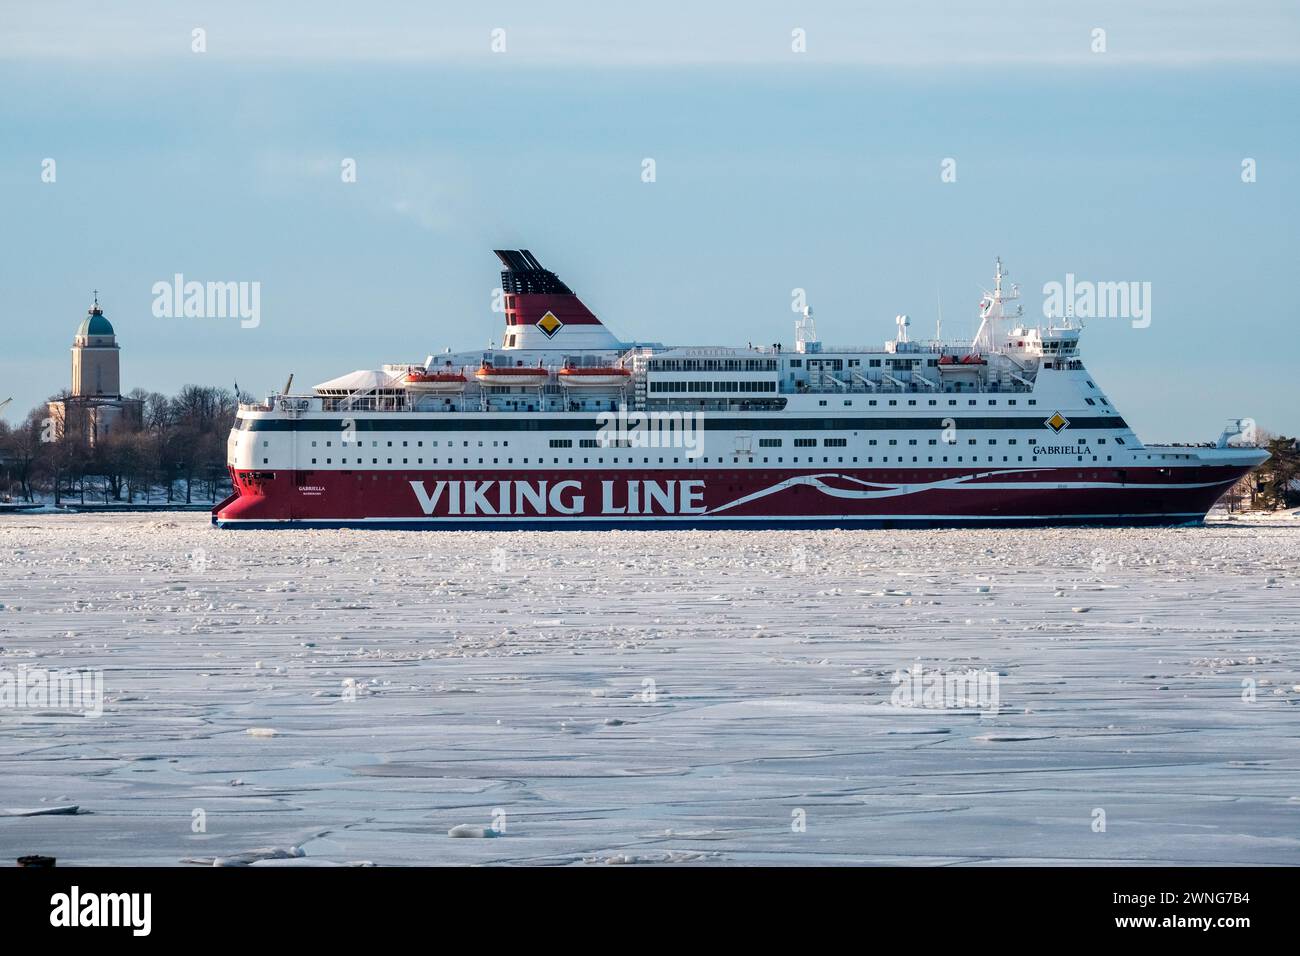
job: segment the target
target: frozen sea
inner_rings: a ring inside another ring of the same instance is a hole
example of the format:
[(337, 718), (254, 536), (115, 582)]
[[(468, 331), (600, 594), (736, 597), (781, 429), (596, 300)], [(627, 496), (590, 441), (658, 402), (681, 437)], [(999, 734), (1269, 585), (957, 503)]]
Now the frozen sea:
[[(102, 670), (103, 716), (89, 717), (14, 702), (0, 709), (0, 862), (33, 852), (56, 856), (61, 864), (183, 864), (279, 857), (257, 865), (412, 864), (1300, 864), (1300, 521), (1285, 517), (1165, 530), (490, 533), (212, 530), (203, 514), (0, 516), (0, 672)], [(937, 673), (981, 668), (998, 675), (998, 710), (898, 704), (893, 676), (915, 665)]]

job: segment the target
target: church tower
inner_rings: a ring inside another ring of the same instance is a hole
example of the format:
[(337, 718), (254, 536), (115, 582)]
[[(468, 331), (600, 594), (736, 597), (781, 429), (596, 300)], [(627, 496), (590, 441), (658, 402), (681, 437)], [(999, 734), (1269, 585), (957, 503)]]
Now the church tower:
[(72, 349), (72, 396), (82, 398), (120, 398), (120, 355), (113, 328), (99, 307), (96, 294), (94, 304), (77, 330)]

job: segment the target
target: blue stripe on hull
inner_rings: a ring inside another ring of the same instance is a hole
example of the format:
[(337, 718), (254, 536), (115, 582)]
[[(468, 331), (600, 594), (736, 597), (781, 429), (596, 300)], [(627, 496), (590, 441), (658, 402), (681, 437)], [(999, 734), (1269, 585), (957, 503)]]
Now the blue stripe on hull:
[(948, 518), (941, 517), (791, 518), (718, 519), (660, 518), (653, 520), (602, 519), (578, 521), (572, 519), (542, 520), (429, 521), (396, 519), (363, 521), (332, 520), (226, 521), (213, 518), (213, 525), (226, 530), (305, 529), (364, 529), (420, 531), (460, 531), (699, 530), (931, 529), (980, 528), (1107, 527), (1148, 527), (1195, 526), (1203, 523), (1204, 515), (1173, 514), (1167, 515), (1031, 517), (994, 518), (990, 517)]

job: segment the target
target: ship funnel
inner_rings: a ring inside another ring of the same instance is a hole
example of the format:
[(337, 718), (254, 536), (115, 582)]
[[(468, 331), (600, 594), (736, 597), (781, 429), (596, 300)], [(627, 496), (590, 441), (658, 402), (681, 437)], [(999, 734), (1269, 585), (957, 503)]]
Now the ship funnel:
[(543, 267), (539, 260), (528, 250), (493, 250), (504, 267), (501, 273), (503, 302), (506, 319), (503, 349), (618, 349), (621, 344), (565, 283), (553, 272)]

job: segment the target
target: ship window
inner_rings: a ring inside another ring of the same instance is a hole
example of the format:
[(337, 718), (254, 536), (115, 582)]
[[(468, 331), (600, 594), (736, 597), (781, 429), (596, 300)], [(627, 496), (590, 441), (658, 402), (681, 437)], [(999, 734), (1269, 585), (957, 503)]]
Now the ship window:
[(868, 404), (870, 405), (868, 406), (875, 406), (878, 404), (876, 400), (869, 400)]
[(312, 447), (317, 447), (317, 443), (316, 441), (312, 441), (311, 444)]
[(825, 400), (820, 400), (819, 402), (819, 406), (825, 406), (827, 405), (827, 401)]
[(312, 464), (316, 464), (317, 463), (317, 459), (315, 458), (311, 458)]
[(897, 401), (895, 400), (889, 400), (888, 404), (891, 406), (895, 406), (897, 405)]
[(1120, 445), (1124, 445), (1125, 441), (1122, 437), (1116, 436), (1116, 443)]
[(1034, 399), (1029, 399), (1027, 404), (1033, 406), (1037, 404), (1036, 400)]
[(1013, 406), (1017, 404), (1017, 400), (1013, 399), (1007, 401), (1009, 406)]
[(326, 460), (327, 464), (331, 464), (332, 463), (332, 459), (331, 458), (327, 458)]
[(908, 400), (908, 405), (911, 406), (915, 406), (916, 404), (916, 400)]
[(948, 403), (950, 406), (954, 406), (957, 404), (956, 400), (949, 400)]
[(1095, 406), (1096, 403), (1095, 400), (1090, 397), (1085, 397), (1086, 403), (1091, 406)]
[(936, 400), (932, 399), (928, 401), (928, 405), (933, 406), (937, 404)]

